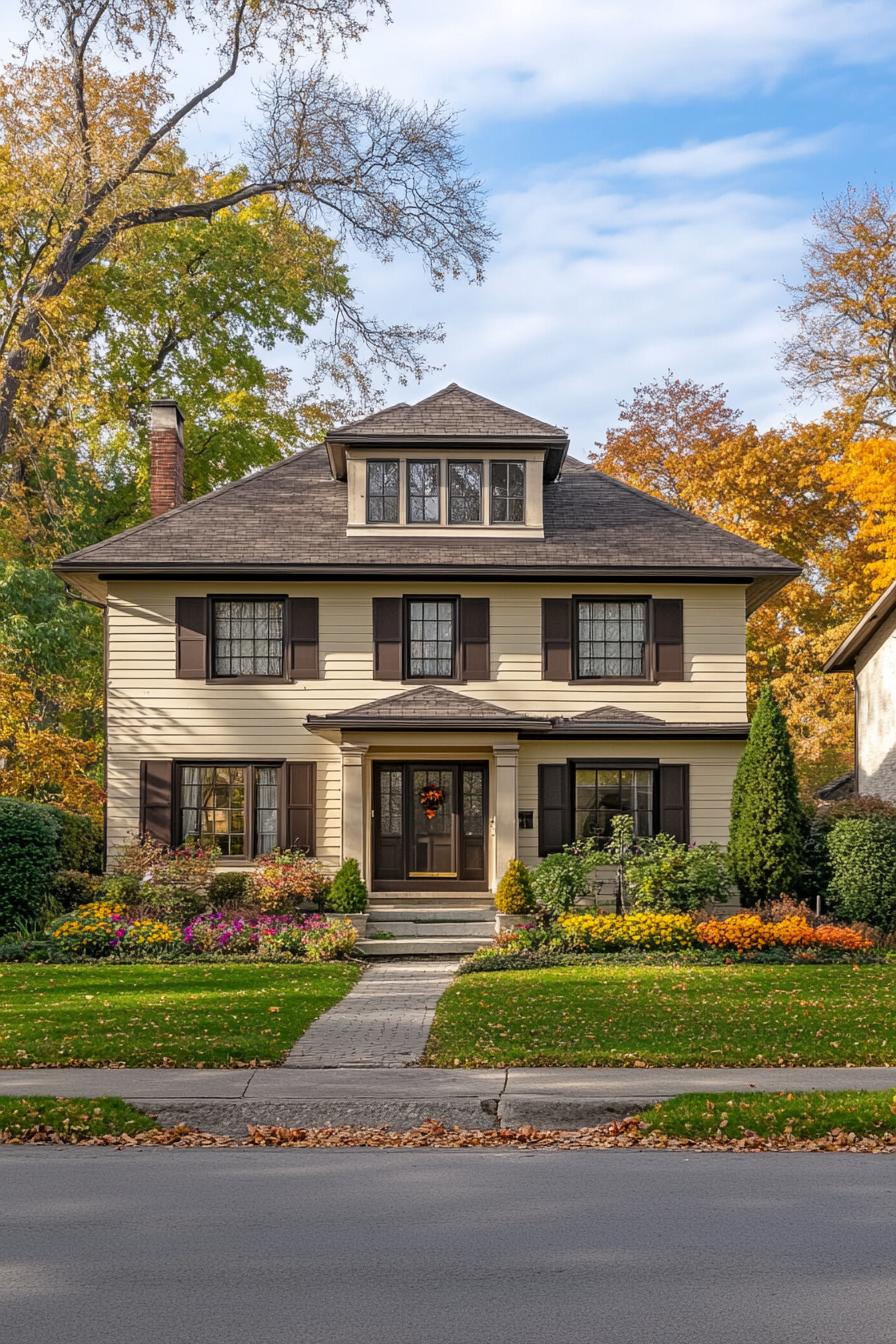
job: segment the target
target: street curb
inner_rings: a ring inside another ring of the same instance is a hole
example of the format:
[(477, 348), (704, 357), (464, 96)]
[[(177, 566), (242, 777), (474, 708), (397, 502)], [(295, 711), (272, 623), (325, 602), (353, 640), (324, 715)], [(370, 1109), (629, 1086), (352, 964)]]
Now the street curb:
[(434, 1098), (421, 1100), (367, 1099), (354, 1102), (335, 1100), (300, 1101), (154, 1101), (140, 1106), (166, 1127), (180, 1124), (236, 1138), (244, 1137), (249, 1124), (281, 1126), (288, 1128), (317, 1128), (333, 1126), (350, 1126), (407, 1130), (416, 1128), (428, 1120), (435, 1120), (448, 1126), (485, 1130), (495, 1128), (498, 1102), (496, 1098)]

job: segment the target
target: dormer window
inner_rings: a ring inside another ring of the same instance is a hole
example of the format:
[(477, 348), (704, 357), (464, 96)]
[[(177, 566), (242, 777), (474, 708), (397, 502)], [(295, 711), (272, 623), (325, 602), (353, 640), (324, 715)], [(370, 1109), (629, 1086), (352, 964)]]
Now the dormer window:
[(526, 502), (525, 461), (492, 461), (490, 468), (491, 483), (490, 518), (491, 523), (520, 524), (525, 522), (526, 514)]
[(473, 461), (457, 461), (448, 463), (448, 521), (452, 524), (472, 523), (477, 524), (482, 521), (482, 463)]
[(371, 523), (399, 523), (400, 474), (400, 465), (398, 460), (370, 460), (367, 464), (367, 521)]
[(440, 463), (437, 459), (425, 461), (409, 461), (408, 466), (407, 496), (408, 500), (408, 523), (438, 523), (440, 519)]

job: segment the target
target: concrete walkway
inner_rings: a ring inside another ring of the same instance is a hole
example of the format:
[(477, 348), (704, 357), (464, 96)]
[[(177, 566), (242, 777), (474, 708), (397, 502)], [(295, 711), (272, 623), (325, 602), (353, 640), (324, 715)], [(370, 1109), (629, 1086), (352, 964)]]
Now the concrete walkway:
[(495, 1125), (573, 1128), (601, 1123), (677, 1094), (699, 1092), (869, 1089), (896, 1091), (896, 1068), (680, 1069), (567, 1069), (559, 1068), (494, 1070), (361, 1068), (320, 1069), (307, 1067), (290, 1069), (240, 1070), (142, 1069), (0, 1069), (0, 1095), (119, 1096), (145, 1107), (165, 1124), (184, 1122), (237, 1135), (244, 1133), (246, 1123), (297, 1125), (356, 1124), (410, 1128), (429, 1118), (469, 1127), (490, 1128)]
[(315, 1020), (284, 1059), (285, 1068), (404, 1067), (417, 1063), (425, 1048), (437, 1001), (453, 980), (457, 961), (410, 959), (376, 964), (367, 969), (355, 987), (335, 1005)]

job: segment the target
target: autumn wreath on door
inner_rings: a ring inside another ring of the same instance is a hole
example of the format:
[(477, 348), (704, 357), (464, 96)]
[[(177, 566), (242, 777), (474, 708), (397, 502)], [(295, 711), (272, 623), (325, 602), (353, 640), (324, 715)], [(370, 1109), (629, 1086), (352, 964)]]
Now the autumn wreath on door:
[(420, 791), (418, 798), (419, 803), (427, 820), (433, 820), (445, 803), (445, 793), (443, 789), (429, 782)]

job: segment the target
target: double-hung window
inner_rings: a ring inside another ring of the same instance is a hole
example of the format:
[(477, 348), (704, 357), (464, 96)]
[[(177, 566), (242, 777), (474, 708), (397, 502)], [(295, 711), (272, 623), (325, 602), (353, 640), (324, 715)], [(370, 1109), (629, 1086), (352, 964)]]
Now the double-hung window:
[(369, 460), (367, 464), (367, 522), (372, 523), (399, 523), (400, 465), (397, 460)]
[(482, 519), (482, 462), (455, 461), (448, 464), (448, 520), (450, 524), (472, 523), (477, 525)]
[(440, 462), (436, 459), (435, 460), (411, 461), (408, 464), (407, 499), (408, 523), (438, 523), (440, 519)]
[(457, 638), (457, 601), (451, 598), (409, 598), (406, 604), (406, 675), (410, 680), (427, 679), (454, 679), (456, 672)]
[(495, 523), (521, 524), (525, 522), (525, 463), (521, 461), (516, 462), (492, 461), (490, 465), (490, 522)]
[(574, 771), (574, 835), (577, 840), (589, 838), (608, 840), (611, 836), (611, 821), (614, 816), (629, 815), (633, 818), (635, 837), (646, 837), (654, 834), (654, 818), (655, 772), (652, 768), (605, 768), (577, 766)]
[(279, 821), (280, 767), (267, 765), (183, 764), (178, 769), (177, 839), (180, 843), (193, 838), (205, 847), (216, 847), (224, 858), (246, 859), (271, 852), (277, 846)]
[(281, 598), (213, 598), (211, 604), (212, 648), (212, 677), (224, 679), (281, 679), (284, 673), (285, 625), (285, 601)]
[(648, 636), (648, 603), (646, 599), (623, 600), (602, 598), (598, 599), (582, 598), (576, 604), (575, 675), (582, 679), (643, 679), (647, 674)]

